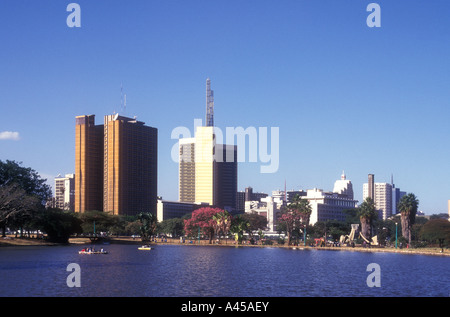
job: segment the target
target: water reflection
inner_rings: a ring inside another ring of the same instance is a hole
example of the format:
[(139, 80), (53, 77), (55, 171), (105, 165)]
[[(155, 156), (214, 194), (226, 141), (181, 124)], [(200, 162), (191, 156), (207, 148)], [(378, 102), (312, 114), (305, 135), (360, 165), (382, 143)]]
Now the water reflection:
[[(353, 296), (449, 296), (450, 275), (448, 271), (449, 258), (440, 257), (378, 253), (364, 253), (339, 251), (295, 250), (280, 248), (252, 248), (180, 246), (158, 246), (152, 251), (139, 251), (135, 245), (107, 245), (108, 255), (78, 255), (78, 246), (18, 248), (1, 248), (0, 253), (0, 296), (224, 296), (250, 297)], [(78, 263), (81, 268), (81, 288), (70, 288), (65, 284), (68, 273), (65, 269), (69, 263)], [(369, 263), (378, 263), (381, 268), (381, 288), (369, 288), (365, 282), (369, 273), (366, 269)]]

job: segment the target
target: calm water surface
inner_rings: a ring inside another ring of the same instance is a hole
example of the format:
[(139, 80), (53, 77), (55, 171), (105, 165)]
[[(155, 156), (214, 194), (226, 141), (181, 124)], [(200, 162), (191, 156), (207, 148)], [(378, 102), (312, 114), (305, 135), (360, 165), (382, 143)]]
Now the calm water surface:
[[(450, 258), (446, 257), (381, 253), (369, 253), (344, 251), (298, 250), (280, 248), (216, 247), (179, 246), (161, 245), (150, 251), (138, 251), (136, 245), (112, 245), (102, 246), (111, 253), (104, 255), (78, 255), (79, 246), (33, 247), (10, 247), (0, 248), (0, 296), (149, 296), (154, 297), (167, 296), (278, 297), (326, 296), (450, 296)], [(71, 273), (66, 270), (69, 263), (78, 263), (81, 268), (81, 287), (68, 287), (66, 283), (67, 276)], [(369, 263), (378, 263), (381, 269), (381, 287), (368, 287), (366, 281), (369, 274), (366, 270)]]

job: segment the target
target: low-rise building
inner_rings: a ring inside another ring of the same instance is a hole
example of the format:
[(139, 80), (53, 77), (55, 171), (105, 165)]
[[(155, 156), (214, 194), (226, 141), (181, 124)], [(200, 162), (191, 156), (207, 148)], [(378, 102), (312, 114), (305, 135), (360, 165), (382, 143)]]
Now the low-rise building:
[(201, 207), (210, 205), (206, 203), (192, 203), (173, 201), (168, 201), (164, 200), (160, 197), (158, 197), (157, 202), (157, 221), (159, 222), (170, 219), (175, 218), (180, 218), (188, 214)]

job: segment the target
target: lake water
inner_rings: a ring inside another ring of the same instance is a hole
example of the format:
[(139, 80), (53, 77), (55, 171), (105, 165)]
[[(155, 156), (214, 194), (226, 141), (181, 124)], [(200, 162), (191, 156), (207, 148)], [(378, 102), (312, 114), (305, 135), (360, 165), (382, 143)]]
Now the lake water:
[[(65, 296), (88, 297), (98, 296), (141, 297), (292, 297), (325, 296), (329, 297), (376, 296), (390, 297), (397, 296), (446, 297), (450, 295), (450, 257), (342, 251), (304, 250), (295, 250), (283, 248), (268, 248), (161, 245), (150, 251), (139, 251), (136, 245), (111, 244), (102, 246), (110, 253), (106, 255), (78, 255), (79, 246), (31, 247), (0, 247), (0, 296), (52, 296)], [(66, 280), (70, 273), (66, 268), (71, 262), (80, 265), (80, 287), (68, 287)], [(367, 280), (372, 271), (367, 271), (367, 266), (372, 263), (378, 264), (380, 269), (380, 287), (368, 287)]]

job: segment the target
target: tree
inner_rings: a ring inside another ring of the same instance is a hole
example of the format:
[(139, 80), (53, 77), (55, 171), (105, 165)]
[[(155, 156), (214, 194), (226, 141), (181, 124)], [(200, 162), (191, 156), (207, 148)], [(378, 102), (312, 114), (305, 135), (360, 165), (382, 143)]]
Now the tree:
[(190, 236), (195, 236), (199, 233), (209, 237), (209, 242), (211, 245), (213, 237), (215, 233), (215, 229), (217, 225), (217, 223), (213, 218), (215, 214), (224, 212), (225, 211), (219, 208), (209, 207), (202, 207), (192, 212), (191, 218), (184, 220), (185, 233)]
[(415, 222), (416, 213), (418, 209), (419, 201), (416, 196), (412, 193), (407, 193), (409, 194), (403, 196), (400, 200), (397, 207), (401, 214), (402, 235), (408, 240), (409, 244), (411, 244), (411, 230), (412, 226)]
[(308, 225), (310, 220), (310, 216), (312, 212), (312, 208), (308, 200), (304, 199), (302, 199), (297, 193), (293, 198), (290, 204), (289, 203), (287, 208), (292, 212), (297, 213), (300, 215), (301, 222), (304, 226)]
[(143, 212), (138, 215), (138, 218), (141, 223), (140, 232), (141, 230), (141, 238), (143, 242), (147, 242), (150, 241), (151, 237), (155, 234), (157, 226), (157, 220), (155, 215), (151, 213), (145, 213)]
[(38, 198), (32, 195), (28, 195), (24, 189), (20, 187), (17, 183), (7, 184), (9, 185), (0, 186), (0, 223), (2, 227), (2, 235), (5, 236), (5, 230), (6, 226), (15, 226), (22, 227), (24, 223), (33, 211), (42, 207)]
[(37, 196), (42, 204), (44, 206), (47, 200), (51, 199), (52, 195), (50, 186), (46, 183), (47, 179), (42, 179), (38, 173), (34, 170), (30, 168), (22, 167), (20, 162), (18, 163), (14, 161), (7, 160), (4, 162), (0, 160), (0, 187), (9, 185), (14, 183), (24, 190), (27, 195)]
[(217, 213), (213, 215), (214, 225), (215, 232), (219, 240), (221, 235), (227, 235), (230, 229), (232, 216), (225, 210), (222, 211)]
[(158, 223), (158, 232), (165, 234), (171, 235), (172, 237), (176, 237), (182, 235), (184, 228), (184, 221), (180, 218), (171, 218), (173, 219), (168, 219)]
[(232, 218), (232, 222), (231, 224), (230, 231), (235, 237), (235, 241), (239, 244), (241, 244), (244, 236), (244, 232), (248, 230), (249, 231), (251, 231), (250, 228), (251, 227), (250, 222), (247, 217), (245, 217), (246, 214), (242, 215), (239, 215), (235, 217)]
[(361, 233), (364, 237), (370, 241), (371, 237), (371, 230), (373, 223), (374, 220), (376, 220), (378, 215), (376, 211), (374, 202), (372, 198), (368, 197), (367, 197), (365, 201), (360, 205), (358, 209), (358, 213), (357, 213), (360, 219), (361, 225)]
[(290, 245), (292, 236), (295, 230), (300, 230), (301, 227), (305, 228), (309, 223), (309, 221), (312, 210), (308, 200), (302, 199), (299, 195), (295, 195), (291, 202), (287, 206), (279, 219), (279, 221), (284, 229), (287, 235), (288, 245)]
[(73, 212), (69, 212), (63, 211), (59, 209), (54, 208), (50, 208), (39, 214), (38, 218), (37, 223), (40, 228), (43, 232), (47, 233), (47, 237), (49, 241), (61, 243), (67, 243), (70, 236), (75, 233), (82, 233), (81, 221)]
[(91, 210), (93, 211), (88, 211), (78, 214), (82, 222), (83, 233), (93, 233), (97, 234), (99, 232), (108, 232), (113, 226), (117, 225), (119, 221), (119, 217), (112, 215), (107, 212), (99, 211)]
[(443, 253), (443, 248), (445, 244), (450, 245), (450, 221), (443, 219), (432, 219), (425, 223), (421, 229), (421, 232), (420, 232), (422, 239), (427, 240), (433, 242), (437, 241)]
[(250, 213), (245, 213), (239, 216), (242, 217), (248, 224), (248, 226), (246, 226), (245, 230), (249, 235), (252, 240), (255, 232), (266, 229), (268, 224), (267, 217), (260, 215), (254, 211)]

